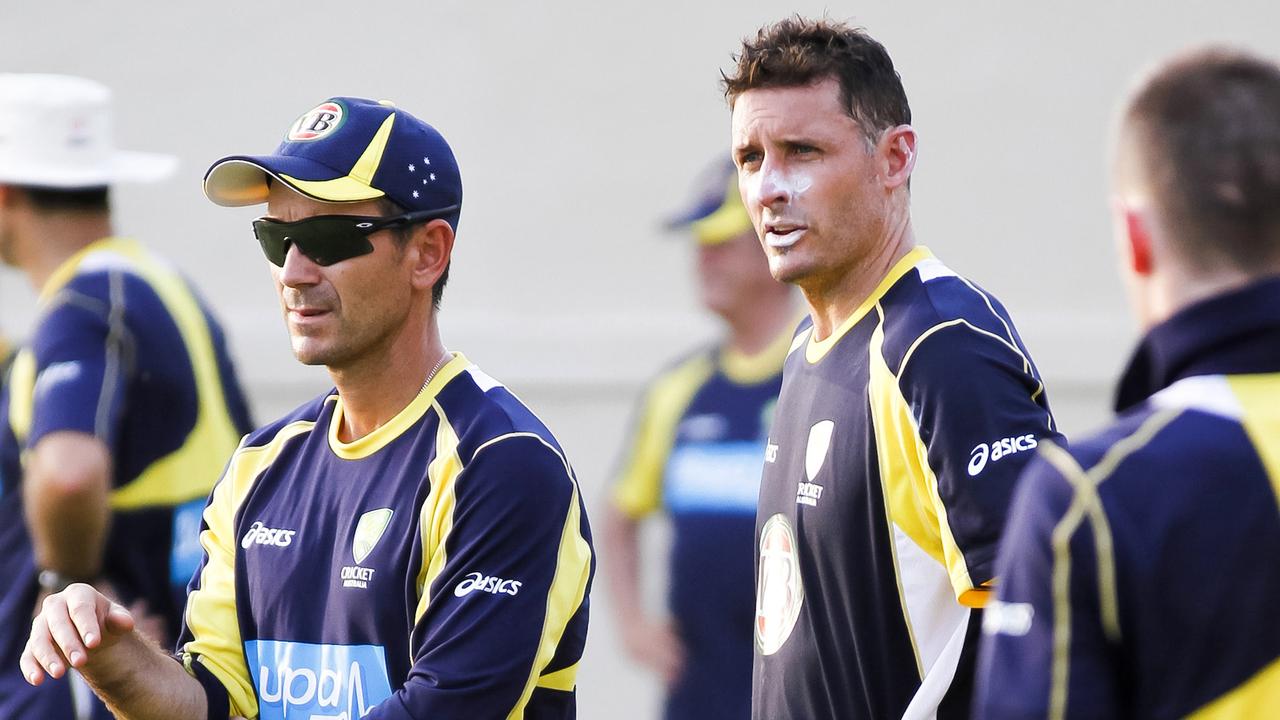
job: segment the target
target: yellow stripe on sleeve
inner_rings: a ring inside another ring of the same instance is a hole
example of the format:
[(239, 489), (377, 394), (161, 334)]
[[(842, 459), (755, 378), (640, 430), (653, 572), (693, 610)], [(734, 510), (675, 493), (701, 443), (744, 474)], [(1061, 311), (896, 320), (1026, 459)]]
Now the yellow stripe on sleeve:
[(132, 482), (112, 492), (111, 504), (114, 509), (130, 509), (154, 505), (173, 505), (206, 495), (216, 480), (216, 469), (225, 465), (226, 459), (238, 443), (240, 436), (227, 407), (215, 347), (205, 314), (189, 288), (178, 274), (131, 240), (112, 239), (102, 241), (102, 250), (125, 256), (156, 294), (177, 326), (191, 363), (198, 403), (196, 423), (180, 448), (149, 466)]
[(34, 417), (34, 393), (37, 376), (37, 367), (35, 355), (29, 348), (22, 348), (16, 355), (11, 365), (9, 381), (9, 425), (20, 445), (24, 445), (30, 432)]
[(200, 573), (198, 587), (189, 594), (184, 618), (193, 638), (182, 650), (185, 665), (189, 667), (193, 655), (199, 655), (203, 665), (213, 673), (228, 691), (232, 714), (253, 718), (258, 716), (257, 700), (251, 677), (245, 661), (239, 628), (235, 590), (235, 556), (237, 543), (234, 519), (236, 512), (259, 475), (273, 462), (290, 439), (310, 431), (314, 426), (314, 422), (302, 421), (286, 425), (266, 446), (240, 447), (234, 454), (223, 479), (214, 489), (211, 501), (204, 513), (205, 528), (200, 535), (200, 542), (206, 555), (206, 562)]
[(557, 671), (540, 676), (537, 682), (537, 687), (567, 692), (572, 692), (576, 686), (576, 675), (579, 667), (579, 663), (575, 663), (570, 666)]
[(1113, 642), (1120, 639), (1118, 596), (1110, 528), (1097, 489), (1124, 459), (1143, 448), (1170, 422), (1180, 414), (1177, 410), (1156, 413), (1145, 420), (1134, 433), (1114, 444), (1087, 473), (1070, 454), (1050, 441), (1040, 444), (1040, 455), (1056, 469), (1073, 490), (1072, 503), (1052, 531), (1053, 569), (1052, 588), (1054, 609), (1053, 654), (1050, 679), (1050, 720), (1066, 717), (1070, 673), (1071, 645), (1071, 540), (1087, 519), (1094, 541), (1101, 622), (1104, 635)]
[(429, 493), (420, 510), (419, 529), (423, 552), (423, 564), (417, 576), (416, 585), (419, 590), (419, 601), (415, 611), (414, 620), (415, 625), (419, 622), (429, 607), (431, 587), (443, 571), (447, 563), (446, 540), (452, 528), (453, 518), (456, 501), (456, 480), (463, 468), (457, 449), (459, 440), (438, 402), (432, 404), (439, 420), (436, 437), (436, 455), (428, 467), (428, 477), (431, 485)]
[[(552, 660), (566, 627), (583, 602), (591, 570), (592, 549), (581, 533), (581, 515), (578, 485), (568, 464), (560, 453), (540, 437), (532, 434), (564, 462), (567, 477), (573, 488), (570, 498), (558, 552), (557, 566), (548, 595), (546, 612), (539, 645), (531, 671), (524, 690), (515, 706), (507, 716), (508, 720), (522, 718), (529, 699), (539, 682), (541, 673)], [(555, 676), (558, 684), (572, 688), (576, 674), (576, 665), (547, 677)]]
[[(886, 518), (893, 540), (889, 545), (893, 558), (901, 610), (912, 645), (918, 672), (923, 679), (938, 649), (927, 650), (921, 646), (939, 629), (959, 619), (951, 617), (951, 609), (936, 605), (924, 606), (918, 596), (908, 592), (907, 586), (929, 586), (935, 577), (939, 583), (950, 579), (957, 595), (972, 588), (964, 561), (945, 521), (945, 515), (939, 516), (941, 500), (937, 498), (937, 482), (927, 461), (927, 452), (919, 438), (909, 404), (902, 395), (895, 376), (883, 359), (884, 326), (882, 313), (869, 342), (869, 366), (868, 395)], [(960, 579), (949, 570), (958, 566)], [(907, 542), (900, 541), (898, 532), (905, 536)]]

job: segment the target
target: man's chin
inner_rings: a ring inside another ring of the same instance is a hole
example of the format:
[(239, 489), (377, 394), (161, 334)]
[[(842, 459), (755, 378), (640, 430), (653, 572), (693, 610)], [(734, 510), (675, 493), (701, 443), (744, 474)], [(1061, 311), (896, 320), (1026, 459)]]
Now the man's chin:
[(323, 366), (332, 364), (335, 354), (331, 348), (319, 347), (312, 340), (305, 339), (294, 339), (292, 350), (295, 357), (301, 364), (312, 366)]
[(784, 254), (770, 256), (769, 261), (770, 274), (779, 282), (796, 285), (801, 284), (810, 273), (806, 267), (795, 261), (797, 258), (788, 257)]

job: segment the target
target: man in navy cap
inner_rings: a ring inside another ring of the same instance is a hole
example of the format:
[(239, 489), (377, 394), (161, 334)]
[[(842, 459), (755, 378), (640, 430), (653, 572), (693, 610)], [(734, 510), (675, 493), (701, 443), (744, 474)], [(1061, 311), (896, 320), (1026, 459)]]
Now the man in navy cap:
[(553, 435), (503, 385), (442, 343), (436, 319), (462, 203), (460, 174), (451, 149), (436, 129), (387, 103), (345, 97), (330, 99), (298, 118), (274, 155), (228, 157), (214, 164), (205, 178), (205, 193), (219, 205), (267, 204), (267, 215), (252, 223), (269, 263), (296, 357), (305, 364), (326, 366), (336, 388), (244, 439), (205, 508), (200, 538), (206, 555), (192, 583), (176, 660), (141, 641), (126, 610), (78, 584), (53, 599), (35, 622), (22, 665), (33, 684), (76, 667), (115, 711), (130, 718), (325, 717), (368, 718), (575, 717), (575, 677), (585, 640), (594, 559), (585, 511), (572, 469)]

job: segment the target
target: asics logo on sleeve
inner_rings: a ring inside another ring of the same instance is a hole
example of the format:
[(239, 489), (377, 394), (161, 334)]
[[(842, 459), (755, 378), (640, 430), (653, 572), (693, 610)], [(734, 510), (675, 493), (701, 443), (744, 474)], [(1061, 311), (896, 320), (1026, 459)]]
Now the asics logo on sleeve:
[(487, 576), (479, 572), (471, 572), (455, 587), (454, 594), (458, 597), (463, 597), (473, 592), (484, 592), (495, 595), (503, 594), (515, 596), (518, 592), (522, 585), (522, 581), (507, 580), (494, 576)]
[(1038, 441), (1032, 434), (996, 440), (989, 444), (981, 443), (972, 449), (967, 473), (971, 476), (976, 476), (984, 470), (989, 461), (994, 463), (1007, 456), (1038, 447)]
[(297, 531), (286, 529), (267, 528), (260, 520), (253, 523), (245, 534), (241, 542), (242, 548), (247, 549), (254, 545), (264, 545), (284, 548), (290, 546)]

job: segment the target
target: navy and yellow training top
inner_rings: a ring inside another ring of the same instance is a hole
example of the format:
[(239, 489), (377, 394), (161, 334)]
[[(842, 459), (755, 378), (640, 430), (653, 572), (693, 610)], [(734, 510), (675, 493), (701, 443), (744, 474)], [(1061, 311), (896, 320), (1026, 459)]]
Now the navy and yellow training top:
[(865, 303), (825, 340), (814, 340), (808, 323), (800, 329), (784, 368), (784, 379), (765, 456), (756, 537), (758, 566), (753, 716), (761, 720), (967, 717), (971, 694), (973, 657), (978, 634), (970, 608), (982, 606), (994, 575), (994, 558), (1015, 480), (1037, 443), (1058, 438), (1038, 373), (1003, 307), (984, 291), (953, 272), (923, 248), (916, 248), (896, 263)]
[(1280, 279), (1272, 279), (1193, 305), (1150, 331), (1120, 385), (1117, 420), (1102, 432), (1069, 448), (1045, 445), (1022, 479), (998, 563), (1001, 579), (997, 600), (987, 611), (976, 712), (982, 718), (1087, 718), (1091, 720), (1165, 718), (1259, 718), (1280, 716), (1280, 446)]
[(205, 508), (200, 538), (206, 556), (190, 590), (179, 657), (207, 690), (211, 719), (234, 715), (271, 720), (290, 718), (574, 718), (575, 679), (587, 632), (589, 591), (595, 566), (590, 532), (575, 476), (554, 436), (513, 394), (457, 354), (404, 410), (382, 427), (351, 444), (339, 441), (343, 399), (333, 391), (244, 439)]
[(113, 518), (105, 547), (103, 574), (127, 605), (139, 599), (167, 622), (170, 642), (177, 637), (186, 587), (201, 558), (198, 536), (200, 514), (209, 492), (250, 422), (221, 328), (198, 296), (177, 271), (131, 239), (106, 239), (90, 244), (58, 267), (42, 289), (36, 327), (29, 341), (15, 354), (0, 400), (0, 576), (6, 579), (0, 587), (0, 717), (59, 717), (60, 713), (37, 699), (67, 694), (67, 683), (49, 683), (34, 689), (21, 679), (17, 663), (29, 631), (37, 591), (36, 570), (24, 516), (22, 483), (24, 454), (52, 432), (71, 431), (94, 435), (106, 445), (112, 457), (110, 502)]

